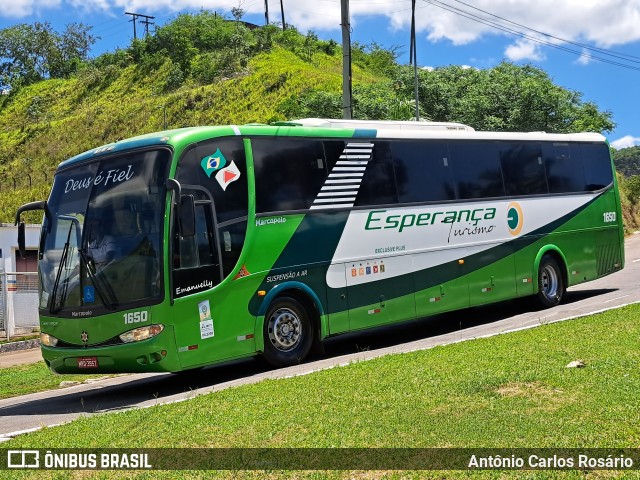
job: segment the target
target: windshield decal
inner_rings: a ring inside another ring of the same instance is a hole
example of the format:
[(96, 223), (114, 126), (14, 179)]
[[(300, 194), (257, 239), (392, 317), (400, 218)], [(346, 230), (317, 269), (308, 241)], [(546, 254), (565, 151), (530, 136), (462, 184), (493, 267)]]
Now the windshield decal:
[(226, 166), (226, 159), (222, 153), (219, 148), (218, 148), (214, 154), (202, 158), (201, 162), (201, 166), (209, 178), (210, 178), (213, 173), (214, 172)]
[(132, 165), (128, 165), (126, 169), (121, 169), (117, 168), (99, 172), (95, 177), (89, 177), (77, 180), (75, 179), (69, 179), (65, 184), (65, 188), (64, 193), (90, 188), (93, 186), (112, 186), (129, 180), (136, 174), (132, 169)]
[(226, 188), (233, 182), (239, 179), (241, 175), (240, 171), (232, 160), (229, 166), (221, 170), (217, 173), (215, 177), (218, 182), (224, 191), (226, 191)]
[(95, 291), (93, 286), (88, 285), (84, 287), (83, 294), (83, 301), (86, 303), (94, 303), (95, 301)]

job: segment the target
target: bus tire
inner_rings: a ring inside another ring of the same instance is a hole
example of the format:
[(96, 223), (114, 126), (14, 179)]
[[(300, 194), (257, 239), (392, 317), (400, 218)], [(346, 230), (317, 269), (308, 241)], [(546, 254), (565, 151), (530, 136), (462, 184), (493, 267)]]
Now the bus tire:
[(544, 255), (540, 262), (538, 272), (538, 288), (537, 299), (544, 308), (549, 308), (560, 304), (564, 297), (566, 290), (562, 268), (556, 259), (550, 255)]
[(282, 297), (276, 299), (269, 308), (265, 317), (263, 329), (264, 337), (264, 358), (271, 365), (277, 367), (284, 367), (298, 364), (302, 362), (309, 352), (313, 342), (313, 330), (309, 314), (303, 305), (295, 299), (290, 297)]

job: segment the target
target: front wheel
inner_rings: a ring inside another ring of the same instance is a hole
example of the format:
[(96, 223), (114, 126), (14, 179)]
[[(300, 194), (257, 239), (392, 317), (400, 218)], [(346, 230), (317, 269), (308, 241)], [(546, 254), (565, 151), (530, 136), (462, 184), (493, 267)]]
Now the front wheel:
[(538, 272), (538, 292), (537, 296), (539, 301), (543, 307), (548, 308), (558, 305), (564, 297), (566, 290), (561, 266), (556, 259), (549, 255), (545, 255), (541, 260)]
[(264, 356), (266, 361), (276, 367), (282, 367), (300, 364), (310, 351), (313, 338), (313, 332), (309, 314), (303, 305), (295, 299), (288, 297), (282, 297), (274, 301), (266, 314), (263, 328), (264, 338)]

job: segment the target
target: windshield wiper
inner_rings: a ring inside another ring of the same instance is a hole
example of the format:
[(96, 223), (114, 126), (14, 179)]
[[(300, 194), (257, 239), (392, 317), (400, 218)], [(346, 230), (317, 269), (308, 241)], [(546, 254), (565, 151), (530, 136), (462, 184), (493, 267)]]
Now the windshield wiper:
[[(49, 310), (52, 314), (60, 311), (64, 306), (67, 296), (70, 277), (66, 276), (64, 280), (62, 292), (58, 303), (58, 290), (62, 276), (63, 269), (68, 270), (67, 265), (69, 254), (71, 248), (70, 241), (73, 229), (76, 228), (76, 243), (80, 246), (81, 238), (79, 221), (76, 217), (67, 215), (61, 215), (59, 219), (69, 220), (70, 224), (57, 272), (55, 282), (52, 289), (52, 297)], [(80, 266), (78, 278), (79, 286), (82, 293), (82, 267), (85, 268), (103, 305), (107, 308), (111, 310), (115, 309), (117, 305), (115, 294), (107, 281), (99, 275), (96, 275), (92, 266), (93, 262), (82, 248), (78, 248), (80, 260)]]
[(71, 233), (74, 225), (72, 221), (68, 231), (66, 243), (64, 245), (54, 284), (52, 290), (52, 296), (49, 311), (53, 314), (58, 312), (63, 308), (66, 296), (69, 277), (65, 277), (64, 289), (60, 297), (59, 307), (56, 307), (57, 292), (62, 274), (63, 266), (66, 266), (70, 244)]
[[(87, 271), (88, 275), (96, 290), (101, 301), (106, 308), (113, 310), (117, 307), (117, 302), (115, 293), (108, 282), (101, 273), (97, 273), (94, 271), (95, 265), (92, 258), (88, 255), (84, 249), (79, 249), (80, 258)], [(105, 297), (105, 291), (108, 296), (108, 301)]]

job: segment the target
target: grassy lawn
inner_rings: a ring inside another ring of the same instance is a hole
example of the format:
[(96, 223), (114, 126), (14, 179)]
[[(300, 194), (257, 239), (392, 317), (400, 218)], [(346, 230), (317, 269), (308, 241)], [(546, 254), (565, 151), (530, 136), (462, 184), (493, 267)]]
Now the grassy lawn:
[[(86, 375), (74, 375), (64, 376), (55, 374), (50, 371), (43, 361), (31, 364), (15, 366), (4, 368), (0, 368), (0, 399), (18, 396), (36, 392), (58, 388), (61, 382), (66, 381), (75, 381), (82, 382), (90, 378)], [(107, 375), (97, 375), (93, 378), (107, 377)]]
[[(62, 426), (23, 435), (1, 445), (5, 448), (87, 448), (242, 447), (276, 448), (291, 447), (420, 447), (557, 448), (636, 447), (640, 444), (639, 373), (640, 306), (635, 305), (592, 316), (485, 339), (480, 339), (408, 354), (390, 356), (299, 377), (264, 382), (221, 391), (176, 404), (84, 418)], [(468, 477), (470, 472), (245, 472), (240, 475), (254, 478), (287, 476), (325, 478), (433, 477), (437, 478)], [(484, 472), (474, 474), (480, 478), (550, 478), (585, 478), (582, 472)], [(170, 479), (184, 476), (182, 472), (153, 472), (148, 478), (164, 475)], [(587, 365), (583, 368), (566, 368), (567, 363), (580, 359)], [(596, 472), (594, 478), (618, 477), (617, 472)], [(217, 472), (222, 476), (239, 477), (238, 472)]]

